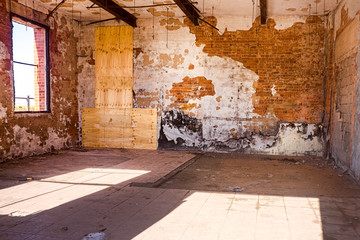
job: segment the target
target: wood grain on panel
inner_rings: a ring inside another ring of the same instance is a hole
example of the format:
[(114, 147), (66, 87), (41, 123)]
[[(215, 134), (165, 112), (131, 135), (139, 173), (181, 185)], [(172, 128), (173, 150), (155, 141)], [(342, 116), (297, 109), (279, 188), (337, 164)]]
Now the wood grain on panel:
[(121, 148), (155, 149), (157, 148), (157, 114), (156, 109), (139, 109), (91, 108), (84, 108), (82, 112), (83, 124), (83, 147), (98, 147)]
[(95, 107), (116, 108), (132, 108), (133, 98), (132, 94), (133, 81), (132, 77), (133, 73), (133, 28), (129, 26), (115, 26), (111, 27), (99, 27), (95, 29)]

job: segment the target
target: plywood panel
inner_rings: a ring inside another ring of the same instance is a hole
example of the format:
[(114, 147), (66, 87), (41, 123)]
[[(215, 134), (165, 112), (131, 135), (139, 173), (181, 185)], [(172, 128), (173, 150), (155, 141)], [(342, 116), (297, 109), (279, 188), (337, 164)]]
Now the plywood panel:
[(132, 77), (133, 73), (133, 28), (130, 26), (114, 26), (112, 27), (100, 27), (95, 29), (95, 72), (96, 76), (95, 83), (95, 103), (96, 107), (115, 108), (132, 108), (133, 98), (132, 94), (133, 81)]
[(84, 108), (82, 113), (83, 121), (83, 145), (86, 147), (101, 147), (122, 148), (157, 149), (157, 113), (156, 109), (139, 109), (101, 108)]
[(156, 109), (132, 109), (133, 97), (133, 93), (132, 89), (133, 81), (132, 77), (133, 73), (133, 29), (129, 26), (118, 26), (116, 27), (101, 27), (95, 29), (95, 70), (96, 74), (95, 85), (95, 102), (96, 108), (84, 108), (82, 114), (82, 122), (83, 146), (88, 147), (95, 147), (153, 149), (157, 149), (157, 113)]

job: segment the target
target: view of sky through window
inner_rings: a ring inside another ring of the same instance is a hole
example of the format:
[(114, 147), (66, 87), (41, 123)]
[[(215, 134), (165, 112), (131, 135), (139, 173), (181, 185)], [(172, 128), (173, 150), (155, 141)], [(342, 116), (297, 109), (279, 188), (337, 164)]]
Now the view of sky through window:
[[(33, 28), (13, 21), (13, 61), (31, 64), (34, 64), (34, 30)], [(14, 62), (13, 68), (14, 66), (15, 92), (15, 97), (21, 97), (26, 98), (28, 95), (30, 98), (34, 98), (34, 75), (36, 67), (28, 65), (20, 64)], [(24, 99), (16, 99), (15, 104), (17, 106), (27, 106), (27, 101)], [(30, 100), (30, 106), (34, 106), (35, 102), (34, 100)]]

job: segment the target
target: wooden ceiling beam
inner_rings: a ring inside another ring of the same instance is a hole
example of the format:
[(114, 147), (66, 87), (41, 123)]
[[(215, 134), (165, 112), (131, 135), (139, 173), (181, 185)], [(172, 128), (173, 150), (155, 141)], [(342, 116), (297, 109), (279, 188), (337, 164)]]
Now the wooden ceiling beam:
[(135, 28), (137, 26), (136, 23), (136, 17), (125, 10), (122, 7), (112, 0), (89, 0), (105, 10), (121, 20), (125, 22), (131, 26)]
[(261, 24), (266, 24), (267, 18), (267, 0), (260, 0), (260, 6), (261, 20)]
[(184, 13), (192, 22), (196, 27), (197, 25), (198, 27), (199, 23), (198, 19), (200, 18), (199, 11), (189, 0), (174, 0), (174, 1)]

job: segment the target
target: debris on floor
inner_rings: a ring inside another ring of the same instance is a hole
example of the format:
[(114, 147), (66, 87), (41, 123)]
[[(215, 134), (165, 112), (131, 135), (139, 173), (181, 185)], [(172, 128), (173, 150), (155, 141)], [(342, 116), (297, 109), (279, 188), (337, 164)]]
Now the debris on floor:
[(105, 233), (103, 232), (98, 232), (94, 233), (90, 233), (81, 240), (105, 240), (106, 238)]
[(247, 188), (236, 186), (231, 186), (228, 188), (230, 191), (237, 192), (241, 192), (245, 190)]

